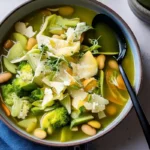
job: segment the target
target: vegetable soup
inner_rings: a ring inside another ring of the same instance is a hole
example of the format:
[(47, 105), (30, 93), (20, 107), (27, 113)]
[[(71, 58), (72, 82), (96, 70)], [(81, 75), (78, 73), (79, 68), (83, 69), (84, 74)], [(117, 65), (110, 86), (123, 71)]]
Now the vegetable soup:
[[(1, 102), (3, 110), (12, 121), (28, 133), (40, 139), (45, 139), (64, 142), (80, 139), (90, 136), (93, 136), (102, 130), (114, 120), (119, 115), (129, 98), (126, 88), (118, 68), (118, 65), (113, 56), (118, 54), (118, 47), (117, 40), (112, 29), (105, 24), (101, 23), (94, 28), (91, 26), (92, 20), (96, 14), (96, 13), (85, 8), (74, 6), (61, 6), (59, 7), (42, 9), (32, 13), (15, 24), (4, 43), (3, 47), (7, 54), (1, 57), (2, 68), (1, 69), (0, 79), (3, 101)], [(132, 84), (134, 81), (134, 66), (132, 54), (129, 45), (128, 48), (127, 53), (123, 62), (123, 66)]]

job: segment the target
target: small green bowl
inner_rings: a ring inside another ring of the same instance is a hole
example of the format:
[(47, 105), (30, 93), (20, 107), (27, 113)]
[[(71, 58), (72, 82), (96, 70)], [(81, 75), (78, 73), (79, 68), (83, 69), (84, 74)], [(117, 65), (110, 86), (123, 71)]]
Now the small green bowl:
[(145, 7), (150, 10), (150, 0), (138, 0), (139, 3)]
[(128, 0), (128, 3), (131, 9), (136, 16), (143, 21), (150, 24), (150, 0), (137, 0), (139, 1), (135, 0)]

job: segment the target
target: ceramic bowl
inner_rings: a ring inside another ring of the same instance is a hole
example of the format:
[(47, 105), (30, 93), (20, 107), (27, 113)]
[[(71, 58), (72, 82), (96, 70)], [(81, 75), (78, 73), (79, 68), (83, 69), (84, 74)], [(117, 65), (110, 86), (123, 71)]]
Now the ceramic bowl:
[[(142, 76), (142, 70), (140, 52), (138, 44), (136, 39), (132, 32), (128, 26), (118, 14), (117, 14), (112, 10), (106, 6), (99, 2), (94, 0), (63, 0), (65, 1), (59, 0), (33, 0), (35, 1), (30, 1), (26, 3), (25, 3), (17, 8), (6, 17), (2, 22), (0, 26), (0, 46), (2, 46), (2, 43), (5, 38), (7, 34), (10, 30), (14, 23), (20, 20), (27, 15), (34, 11), (42, 8), (51, 6), (56, 5), (77, 5), (91, 9), (98, 13), (103, 13), (107, 15), (113, 19), (121, 28), (131, 48), (134, 59), (135, 71), (135, 81), (134, 87), (136, 91), (137, 94), (140, 88)], [(28, 134), (24, 131), (16, 126), (5, 114), (2, 110), (1, 108), (0, 110), (0, 117), (3, 122), (12, 130), (21, 136), (34, 142), (50, 146), (72, 146), (81, 144), (86, 143), (103, 136), (104, 135), (110, 131), (115, 127), (122, 121), (132, 108), (132, 104), (131, 100), (129, 100), (123, 110), (117, 118), (103, 130), (98, 133), (94, 136), (79, 140), (64, 143), (46, 140), (40, 140), (33, 136)], [(3, 54), (2, 50), (0, 53)]]
[(136, 16), (143, 21), (146, 22), (150, 24), (150, 9), (145, 8), (144, 6), (140, 4), (137, 0), (128, 0), (128, 3), (131, 9)]

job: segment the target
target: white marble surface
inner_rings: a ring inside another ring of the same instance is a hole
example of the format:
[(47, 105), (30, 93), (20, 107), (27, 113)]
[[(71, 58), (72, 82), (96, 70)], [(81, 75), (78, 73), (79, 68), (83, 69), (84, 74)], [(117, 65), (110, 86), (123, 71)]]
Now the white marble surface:
[[(150, 91), (149, 87), (150, 83), (150, 25), (148, 25), (144, 23), (135, 17), (129, 8), (128, 3), (127, 5), (127, 0), (99, 0), (101, 1), (110, 7), (118, 13), (128, 24), (131, 28), (135, 35), (139, 43), (141, 49), (141, 53), (142, 55), (144, 76), (143, 77), (143, 85), (139, 94), (139, 98), (142, 106), (150, 122), (150, 108), (149, 110), (150, 104)], [(91, 143), (91, 145), (90, 150), (148, 150), (148, 147), (144, 137), (135, 113), (133, 109), (128, 116), (111, 132), (103, 137)], [(20, 4), (28, 0), (0, 0), (0, 21), (12, 10)]]

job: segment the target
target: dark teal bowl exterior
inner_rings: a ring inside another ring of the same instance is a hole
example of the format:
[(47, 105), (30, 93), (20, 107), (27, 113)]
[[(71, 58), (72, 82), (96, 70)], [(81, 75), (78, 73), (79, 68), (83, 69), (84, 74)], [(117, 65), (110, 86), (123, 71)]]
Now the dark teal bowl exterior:
[[(93, 10), (98, 13), (103, 13), (111, 17), (114, 21), (118, 23), (118, 24), (121, 28), (131, 48), (134, 59), (135, 69), (135, 81), (136, 81), (134, 86), (137, 94), (140, 88), (142, 77), (142, 70), (140, 54), (139, 47), (135, 38), (132, 32), (126, 23), (113, 11), (109, 8), (99, 2), (98, 2), (94, 0), (63, 0), (65, 1), (59, 0), (35, 0), (26, 3), (20, 6), (9, 15), (6, 18), (1, 24), (0, 27), (0, 47), (2, 47), (2, 44), (6, 36), (7, 35), (14, 24), (16, 22), (22, 19), (22, 18), (36, 10), (46, 7), (48, 7), (56, 5), (76, 5), (88, 8)], [(0, 117), (8, 127), (21, 136), (22, 136), (34, 142), (50, 146), (72, 146), (82, 144), (93, 140), (97, 138), (102, 136), (107, 133), (120, 123), (125, 117), (128, 114), (132, 107), (132, 104), (130, 100), (127, 105), (125, 107), (123, 111), (115, 120), (114, 122), (103, 131), (99, 132), (97, 135), (83, 139), (64, 143), (38, 139), (35, 137), (28, 134), (24, 131), (19, 128), (6, 116), (2, 110), (1, 108), (0, 110)], [(0, 51), (0, 55), (4, 52)]]

